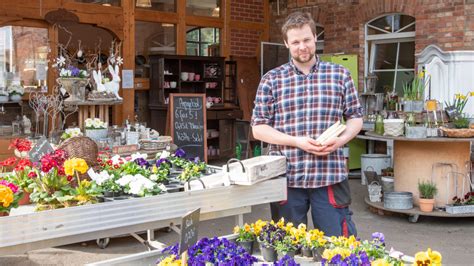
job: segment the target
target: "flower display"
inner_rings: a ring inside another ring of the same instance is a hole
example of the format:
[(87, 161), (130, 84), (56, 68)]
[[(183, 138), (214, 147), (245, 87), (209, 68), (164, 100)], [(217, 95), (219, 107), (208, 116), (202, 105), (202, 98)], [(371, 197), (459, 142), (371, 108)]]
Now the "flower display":
[(62, 78), (87, 78), (89, 75), (86, 70), (82, 70), (73, 65), (67, 64), (66, 61), (71, 61), (66, 59), (62, 54), (60, 57), (56, 58), (55, 62), (51, 65), (59, 71), (59, 76)]
[(474, 192), (467, 192), (464, 196), (460, 198), (456, 196), (454, 197), (453, 198), (453, 205), (455, 206), (470, 205), (474, 205)]
[(32, 147), (32, 143), (30, 140), (21, 138), (17, 138), (12, 140), (9, 146), (9, 149), (15, 149), (21, 152), (26, 152), (30, 151)]
[(463, 113), (464, 109), (470, 97), (474, 97), (474, 91), (472, 91), (465, 94), (457, 93), (454, 96), (454, 100), (451, 102), (445, 102), (445, 106), (448, 108), (453, 108), (457, 111), (458, 115), (464, 114)]
[(9, 95), (20, 95), (20, 96), (24, 94), (24, 87), (19, 84), (13, 84), (8, 87), (8, 91)]
[(85, 128), (88, 129), (105, 129), (108, 127), (107, 123), (102, 121), (98, 118), (87, 118), (85, 121)]
[[(188, 248), (188, 258), (187, 265), (207, 265), (208, 262), (211, 265), (251, 265), (257, 261), (257, 259), (246, 252), (245, 249), (226, 239), (227, 238), (220, 239), (216, 237), (212, 238), (202, 238), (195, 244)], [(157, 261), (158, 265), (167, 265), (165, 264), (159, 264), (165, 261), (173, 262), (178, 256), (179, 245), (177, 244), (163, 249), (163, 253), (170, 255), (164, 259)]]

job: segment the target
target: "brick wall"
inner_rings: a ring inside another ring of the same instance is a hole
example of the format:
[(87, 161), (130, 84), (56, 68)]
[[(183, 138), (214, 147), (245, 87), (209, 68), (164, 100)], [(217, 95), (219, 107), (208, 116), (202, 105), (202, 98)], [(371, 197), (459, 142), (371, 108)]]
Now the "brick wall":
[[(243, 29), (235, 27), (231, 24), (230, 34), (231, 38), (230, 55), (238, 57), (257, 57), (257, 51), (261, 37), (261, 32), (258, 30), (253, 30)], [(263, 9), (264, 5), (263, 0), (231, 0), (231, 20), (234, 22), (243, 22), (264, 23), (264, 13)]]
[(324, 53), (336, 53), (359, 54), (359, 72), (360, 88), (363, 86), (365, 42), (364, 27), (367, 22), (377, 17), (392, 13), (401, 13), (415, 17), (416, 23), (415, 52), (419, 53), (428, 45), (435, 44), (445, 51), (460, 50), (474, 50), (474, 0), (426, 0), (422, 1), (402, 0), (288, 0), (284, 8), (280, 2), (280, 16), (276, 12), (276, 3), (272, 3), (270, 15), (271, 41), (282, 42), (281, 36), (274, 34), (279, 32), (284, 19), (288, 13), (297, 10), (311, 13), (315, 21), (323, 26), (325, 30), (325, 46)]
[(235, 0), (231, 2), (231, 19), (239, 21), (257, 22), (264, 23), (263, 12), (263, 0)]
[(239, 57), (256, 57), (257, 48), (260, 47), (260, 36), (261, 32), (257, 30), (236, 29), (234, 27), (231, 31), (231, 55)]

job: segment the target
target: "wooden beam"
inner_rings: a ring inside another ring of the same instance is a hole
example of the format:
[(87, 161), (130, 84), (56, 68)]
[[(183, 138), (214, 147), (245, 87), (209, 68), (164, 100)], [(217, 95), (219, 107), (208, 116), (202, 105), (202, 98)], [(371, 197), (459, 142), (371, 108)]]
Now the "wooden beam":
[(177, 11), (178, 19), (177, 29), (176, 40), (176, 51), (178, 55), (186, 55), (186, 0), (175, 0), (176, 2)]
[(208, 17), (194, 16), (186, 16), (186, 25), (198, 26), (202, 27), (206, 27), (223, 28), (224, 26), (224, 20), (221, 18)]
[(140, 9), (135, 9), (135, 19), (139, 21), (155, 22), (162, 23), (166, 23), (177, 24), (179, 21), (178, 14), (176, 13), (163, 12), (159, 11)]
[[(122, 44), (122, 55), (124, 60), (124, 64), (122, 65), (122, 69), (133, 70), (134, 72), (135, 63), (134, 58), (135, 60), (135, 0), (122, 0), (123, 14), (123, 34), (124, 38)], [(118, 125), (122, 124), (125, 119), (129, 118), (130, 121), (133, 121), (134, 117), (134, 103), (135, 93), (133, 89), (122, 89), (121, 94), (123, 98), (123, 105), (114, 106), (113, 119), (113, 123)]]
[(264, 30), (262, 34), (263, 40), (264, 41), (269, 41), (270, 23), (270, 13), (269, 0), (264, 0), (263, 3), (264, 4), (263, 8), (264, 26)]

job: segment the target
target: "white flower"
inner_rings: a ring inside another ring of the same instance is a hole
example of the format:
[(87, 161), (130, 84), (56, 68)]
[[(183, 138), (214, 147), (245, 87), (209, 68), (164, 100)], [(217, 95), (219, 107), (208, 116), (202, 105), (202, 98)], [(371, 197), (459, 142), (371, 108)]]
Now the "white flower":
[(60, 77), (71, 77), (72, 75), (72, 74), (71, 70), (66, 69), (62, 68), (60, 71)]
[(116, 64), (120, 66), (121, 65), (123, 64), (123, 58), (119, 56), (118, 58), (117, 56), (116, 63)]
[(111, 159), (113, 165), (116, 165), (123, 161), (123, 159), (119, 156), (121, 155), (114, 155)]
[(162, 184), (158, 184), (158, 188), (162, 191), (167, 191), (167, 190), (166, 186)]
[(86, 128), (91, 129), (104, 129), (108, 127), (107, 123), (103, 122), (98, 118), (89, 118), (85, 120), (85, 124)]
[(137, 159), (142, 158), (146, 160), (148, 156), (147, 154), (142, 154), (138, 152), (131, 155), (132, 162), (133, 161), (135, 161)]
[(76, 137), (81, 136), (83, 135), (80, 129), (81, 128), (69, 128), (65, 130), (65, 133), (69, 135), (71, 137)]
[(56, 65), (60, 67), (62, 67), (65, 63), (66, 59), (61, 55), (60, 57), (56, 59)]
[(135, 176), (131, 175), (125, 175), (120, 178), (121, 179), (116, 180), (116, 183), (123, 187), (127, 186), (129, 183), (135, 180)]
[(137, 195), (143, 195), (145, 192), (145, 190), (151, 190), (155, 187), (156, 183), (155, 183), (141, 175), (142, 174), (138, 174), (134, 176), (135, 179), (130, 182), (129, 185), (129, 193)]
[(149, 177), (149, 179), (153, 181), (157, 181), (158, 177), (156, 174), (151, 174)]
[(163, 152), (159, 153), (159, 159), (165, 159), (169, 157), (171, 153), (170, 152), (165, 150), (166, 151), (161, 151)]
[(13, 84), (9, 86), (8, 89), (9, 94), (11, 95), (15, 94), (22, 95), (24, 94), (24, 89), (21, 85), (17, 84)]
[(105, 170), (101, 171), (100, 174), (95, 173), (93, 169), (91, 168), (92, 171), (88, 171), (88, 173), (92, 180), (96, 182), (99, 186), (101, 185), (113, 177), (113, 175), (111, 175)]

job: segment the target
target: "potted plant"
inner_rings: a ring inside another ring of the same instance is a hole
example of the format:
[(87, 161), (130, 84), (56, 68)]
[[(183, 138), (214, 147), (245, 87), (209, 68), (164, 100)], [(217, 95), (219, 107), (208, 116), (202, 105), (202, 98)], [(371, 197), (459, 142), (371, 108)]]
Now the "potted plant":
[(419, 201), (420, 210), (423, 212), (430, 212), (433, 210), (434, 204), (435, 202), (434, 197), (437, 193), (437, 188), (436, 184), (430, 181), (420, 181), (422, 182), (418, 182), (418, 188), (420, 196)]
[(277, 251), (278, 259), (282, 259), (283, 257), (287, 255), (291, 257), (294, 257), (299, 247), (298, 242), (295, 238), (290, 236), (291, 235), (285, 235), (282, 240), (276, 242), (275, 245), (275, 250)]
[(234, 234), (238, 234), (237, 239), (236, 237), (236, 242), (246, 250), (249, 254), (253, 254), (253, 245), (256, 237), (255, 234), (252, 229), (252, 226), (246, 223), (241, 227), (238, 226), (234, 227)]
[(102, 121), (98, 118), (89, 118), (85, 120), (85, 136), (86, 136), (92, 139), (97, 142), (102, 139), (108, 138), (107, 137), (108, 130), (107, 127), (108, 127), (107, 123)]
[(458, 198), (456, 195), (453, 199), (454, 203), (446, 205), (446, 212), (453, 214), (468, 213), (474, 213), (474, 192), (468, 192), (462, 198)]
[(24, 93), (24, 88), (20, 85), (19, 81), (14, 81), (13, 84), (8, 87), (8, 91), (10, 100), (13, 101), (21, 101)]
[(18, 203), (21, 197), (22, 197), (22, 193), (20, 189), (16, 185), (5, 180), (0, 180), (0, 217), (3, 216), (8, 216), (12, 208), (18, 207)]
[(259, 235), (257, 239), (260, 245), (260, 249), (264, 260), (268, 262), (273, 262), (277, 260), (277, 253), (275, 247), (276, 243), (282, 240), (286, 234), (285, 230), (284, 230), (273, 223), (268, 223), (263, 226)]
[(32, 162), (27, 159), (21, 159), (15, 167), (13, 172), (5, 177), (5, 181), (6, 180), (18, 186), (23, 193), (21, 198), (18, 204), (21, 205), (26, 205), (30, 203), (30, 199), (29, 197), (32, 190), (28, 187), (34, 182), (34, 178), (36, 178), (36, 173), (32, 169)]
[(416, 73), (411, 83), (406, 83), (403, 85), (404, 97), (404, 112), (411, 112), (422, 113), (424, 106), (424, 94), (425, 88), (427, 84), (425, 78), (424, 71), (420, 71), (422, 72)]

